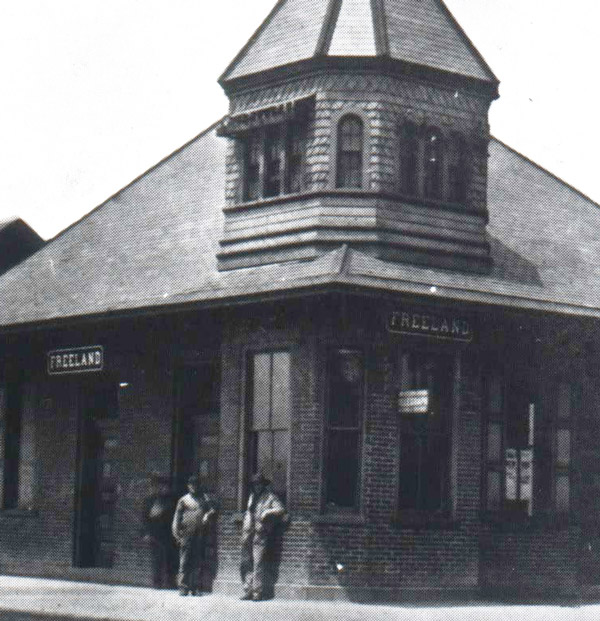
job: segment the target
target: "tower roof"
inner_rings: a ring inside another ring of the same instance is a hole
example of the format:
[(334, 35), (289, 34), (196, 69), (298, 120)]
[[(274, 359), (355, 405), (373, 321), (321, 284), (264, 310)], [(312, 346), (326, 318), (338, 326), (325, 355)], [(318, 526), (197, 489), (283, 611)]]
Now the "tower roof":
[(356, 57), (361, 58), (387, 57), (398, 61), (493, 83), (498, 82), (494, 74), (441, 0), (279, 0), (269, 15), (221, 76), (222, 83), (314, 58)]

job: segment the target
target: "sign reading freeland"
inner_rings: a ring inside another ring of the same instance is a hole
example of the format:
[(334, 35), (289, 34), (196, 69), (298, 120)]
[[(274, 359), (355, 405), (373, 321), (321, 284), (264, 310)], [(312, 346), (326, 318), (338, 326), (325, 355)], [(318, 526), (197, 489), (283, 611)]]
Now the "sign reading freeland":
[(469, 319), (448, 314), (435, 313), (427, 311), (402, 310), (390, 314), (388, 321), (388, 328), (390, 332), (432, 337), (440, 339), (469, 342), (473, 340), (473, 330)]
[(98, 345), (83, 347), (51, 351), (47, 353), (47, 369), (49, 375), (67, 374), (102, 371), (104, 364), (104, 354), (103, 347)]

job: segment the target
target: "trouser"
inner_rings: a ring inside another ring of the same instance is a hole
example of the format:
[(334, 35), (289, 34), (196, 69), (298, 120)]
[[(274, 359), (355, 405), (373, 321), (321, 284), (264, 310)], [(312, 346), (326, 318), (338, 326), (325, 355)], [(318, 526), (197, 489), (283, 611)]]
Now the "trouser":
[(201, 536), (195, 536), (182, 539), (179, 545), (179, 567), (177, 583), (180, 590), (194, 591), (201, 588), (201, 578), (203, 566), (204, 554), (204, 538)]
[(170, 542), (158, 537), (152, 537), (150, 544), (153, 581), (154, 588), (164, 588), (169, 586), (170, 578)]
[(256, 596), (262, 597), (265, 585), (265, 571), (268, 542), (266, 538), (252, 534), (243, 540), (241, 554), (241, 564), (240, 568), (244, 591), (248, 594)]

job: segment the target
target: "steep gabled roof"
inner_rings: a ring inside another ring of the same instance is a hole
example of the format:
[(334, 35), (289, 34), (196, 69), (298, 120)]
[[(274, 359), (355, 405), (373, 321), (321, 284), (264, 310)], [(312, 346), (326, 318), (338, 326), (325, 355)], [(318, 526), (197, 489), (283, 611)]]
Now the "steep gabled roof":
[(441, 0), (280, 0), (267, 18), (220, 78), (222, 83), (313, 58), (324, 57), (388, 57), (395, 60), (495, 83), (497, 79)]
[(430, 296), (431, 285), (437, 286), (436, 298), (600, 317), (600, 239), (600, 208), (595, 203), (496, 139), (490, 143), (488, 198), (490, 221), (488, 229), (495, 269), (491, 275), (469, 274), (382, 261), (342, 247), (310, 262), (278, 264), (218, 273), (216, 259), (223, 222), (223, 199), (225, 179), (225, 142), (211, 129), (181, 148), (47, 244), (42, 249), (0, 277), (0, 327), (43, 323), (56, 320), (195, 304), (224, 305), (259, 296), (284, 296), (294, 292), (344, 286)]

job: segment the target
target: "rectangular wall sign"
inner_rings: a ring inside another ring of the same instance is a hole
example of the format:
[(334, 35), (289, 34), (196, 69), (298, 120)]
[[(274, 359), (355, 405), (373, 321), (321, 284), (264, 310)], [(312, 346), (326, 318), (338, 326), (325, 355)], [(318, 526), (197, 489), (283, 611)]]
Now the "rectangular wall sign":
[(473, 339), (473, 331), (471, 323), (468, 319), (450, 314), (426, 311), (416, 311), (408, 309), (394, 312), (388, 317), (388, 331), (395, 333), (408, 334), (422, 336), (427, 336), (442, 339), (469, 342)]
[(398, 405), (400, 413), (409, 413), (418, 414), (427, 413), (429, 410), (429, 391), (425, 389), (426, 390), (415, 390), (401, 391), (399, 394), (399, 398)]
[(47, 353), (47, 370), (49, 375), (69, 374), (87, 372), (93, 372), (102, 371), (104, 364), (104, 351), (102, 346), (96, 345), (91, 346), (51, 351)]

